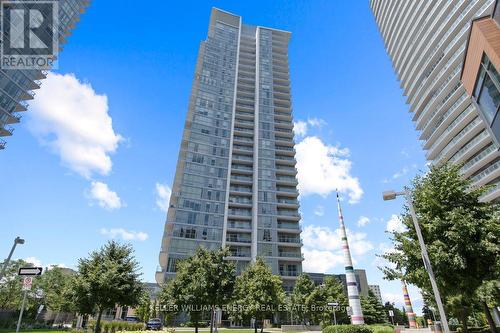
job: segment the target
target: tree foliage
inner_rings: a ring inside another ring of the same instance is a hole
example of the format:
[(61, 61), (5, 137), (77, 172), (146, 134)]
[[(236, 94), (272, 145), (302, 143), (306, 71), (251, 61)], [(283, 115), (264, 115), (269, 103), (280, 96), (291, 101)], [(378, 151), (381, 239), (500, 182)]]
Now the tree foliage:
[(195, 330), (198, 331), (198, 323), (204, 310), (209, 308), (213, 318), (215, 308), (220, 308), (231, 301), (233, 293), (236, 277), (235, 267), (233, 263), (225, 259), (230, 254), (227, 248), (212, 251), (199, 247), (193, 256), (178, 262), (176, 269), (177, 270), (175, 278), (163, 285), (160, 301), (163, 308), (171, 312), (183, 310), (190, 314), (191, 321), (195, 323)]
[[(262, 258), (257, 258), (257, 260), (253, 263), (236, 279), (235, 296), (235, 300), (230, 308), (233, 316), (240, 319), (247, 318), (253, 318), (262, 323), (261, 328), (262, 333), (264, 319), (271, 319), (273, 315), (277, 312), (280, 306), (284, 304), (285, 298), (285, 294), (283, 290), (281, 278), (273, 274), (270, 268)], [(257, 325), (255, 325), (255, 331), (257, 331)]]
[[(392, 323), (393, 319), (395, 325), (408, 325), (408, 319), (404, 311), (404, 308), (402, 309), (397, 308), (394, 303), (386, 302), (384, 306), (385, 313), (387, 317), (387, 321)], [(393, 311), (394, 315), (392, 320), (389, 315), (389, 311)]]
[(132, 247), (129, 245), (122, 245), (114, 241), (110, 241), (99, 250), (91, 252), (88, 258), (80, 258), (78, 264), (78, 271), (73, 282), (72, 296), (79, 314), (97, 314), (97, 320), (95, 328), (95, 332), (100, 332), (100, 321), (103, 311), (110, 308), (114, 308), (116, 305), (125, 306), (134, 306), (138, 305), (143, 291), (143, 286), (139, 279), (140, 274), (138, 273), (139, 265), (134, 256)]
[[(330, 276), (325, 278), (324, 283), (315, 287), (308, 297), (306, 297), (305, 303), (310, 323), (327, 325), (328, 324), (334, 324), (334, 319), (333, 315), (335, 310), (335, 317), (337, 324), (348, 324), (350, 321), (346, 309), (348, 305), (348, 301), (341, 283), (337, 278)], [(336, 307), (328, 306), (328, 303), (339, 303)]]
[(148, 292), (144, 291), (141, 296), (139, 301), (139, 305), (135, 308), (135, 313), (141, 322), (146, 322), (150, 319), (152, 311), (152, 307), (151, 300), (149, 296)]
[[(448, 310), (458, 316), (466, 331), (467, 317), (471, 308), (478, 299), (478, 289), (487, 281), (498, 279), (500, 256), (500, 215), (498, 205), (480, 202), (479, 198), (486, 188), (472, 188), (470, 181), (461, 177), (459, 166), (445, 165), (432, 168), (427, 174), (415, 178), (412, 185), (411, 194), (421, 230), (425, 241), (441, 295)], [(405, 280), (419, 287), (428, 294), (433, 294), (427, 273), (423, 266), (420, 249), (412, 220), (407, 206), (401, 219), (407, 230), (393, 233), (395, 251), (382, 256), (394, 265), (394, 267), (384, 267), (383, 270), (387, 279), (400, 279), (402, 274)]]
[(368, 296), (361, 296), (361, 305), (363, 313), (364, 320), (366, 324), (376, 324), (387, 323), (387, 317), (385, 309), (383, 305), (379, 301), (370, 289)]
[(73, 302), (72, 303), (71, 293), (73, 285), (72, 280), (73, 282), (74, 275), (73, 271), (63, 268), (55, 266), (50, 269), (45, 271), (41, 278), (41, 282), (40, 286), (43, 291), (43, 295), (44, 303), (49, 309), (60, 312), (76, 312), (76, 308)]
[[(20, 309), (24, 293), (22, 290), (22, 285), (23, 277), (18, 276), (18, 271), (20, 267), (33, 267), (33, 265), (23, 260), (14, 260), (9, 262), (6, 268), (5, 274), (0, 281), (0, 309), (16, 310)], [(31, 290), (26, 293), (27, 299), (26, 297), (25, 311), (26, 317), (35, 317), (39, 306), (44, 303), (43, 296), (43, 279), (45, 274), (34, 277)]]
[(303, 324), (310, 320), (311, 314), (308, 308), (306, 303), (308, 297), (312, 294), (316, 287), (312, 279), (306, 274), (300, 274), (297, 279), (293, 290), (291, 296), (292, 315), (300, 321)]

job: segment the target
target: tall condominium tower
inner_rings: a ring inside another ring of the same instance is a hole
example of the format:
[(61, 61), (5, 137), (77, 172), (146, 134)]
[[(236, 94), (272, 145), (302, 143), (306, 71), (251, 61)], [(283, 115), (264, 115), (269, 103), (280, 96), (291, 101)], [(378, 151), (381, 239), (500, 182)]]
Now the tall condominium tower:
[(186, 120), (159, 258), (161, 269), (156, 274), (156, 280), (160, 283), (174, 275), (177, 261), (190, 255), (201, 245), (211, 249), (228, 246), (232, 254), (229, 259), (236, 263), (238, 273), (258, 256), (264, 257), (275, 273), (283, 278), (285, 288), (291, 288), (297, 275), (301, 273), (301, 244), (297, 195), (296, 166), (292, 125), (290, 83), (287, 51), (290, 33), (280, 30), (243, 24), (241, 17), (216, 9), (212, 9), (207, 38), (200, 46)]
[[(500, 157), (498, 137), (487, 114), (470, 95), (462, 82), (462, 72), (467, 45), (473, 20), (491, 14), (495, 6), (495, 0), (413, 1), (383, 0), (370, 0), (370, 5), (401, 85), (410, 107), (416, 127), (419, 131), (427, 159), (436, 165), (447, 162), (460, 164), (462, 176), (470, 178), (474, 186), (491, 184), (492, 188), (481, 197), (483, 201), (500, 201)], [(493, 92), (493, 103), (498, 108), (499, 96)]]
[[(40, 88), (41, 82), (46, 76), (47, 72), (33, 69), (6, 69), (0, 68), (0, 151), (5, 148), (6, 142), (1, 137), (12, 136), (14, 129), (11, 125), (20, 122), (21, 117), (20, 112), (26, 111), (28, 107), (27, 101), (35, 97), (35, 90)], [(80, 16), (89, 4), (91, 0), (58, 0), (58, 27), (59, 51), (62, 51), (62, 46), (79, 20)], [(5, 37), (2, 33), (2, 42), (7, 42)], [(10, 6), (7, 4), (1, 4), (5, 6)]]

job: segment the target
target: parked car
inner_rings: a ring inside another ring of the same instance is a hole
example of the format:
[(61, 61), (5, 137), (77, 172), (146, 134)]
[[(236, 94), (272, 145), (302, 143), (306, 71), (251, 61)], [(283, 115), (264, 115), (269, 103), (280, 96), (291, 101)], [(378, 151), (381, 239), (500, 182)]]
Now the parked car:
[(149, 320), (148, 321), (146, 324), (146, 329), (149, 330), (162, 330), (163, 326), (162, 325), (161, 319), (157, 318), (153, 318)]
[(135, 316), (126, 316), (124, 320), (128, 322), (140, 322), (139, 318)]

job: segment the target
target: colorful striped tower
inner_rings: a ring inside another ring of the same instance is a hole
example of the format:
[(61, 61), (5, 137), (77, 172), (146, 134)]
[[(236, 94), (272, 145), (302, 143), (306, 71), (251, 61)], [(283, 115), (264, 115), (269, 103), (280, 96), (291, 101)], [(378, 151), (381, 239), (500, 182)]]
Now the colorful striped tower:
[(416, 328), (417, 326), (416, 319), (416, 315), (413, 311), (413, 310), (411, 302), (407, 288), (407, 286), (404, 280), (402, 280), (402, 288), (404, 296), (405, 306), (405, 311), (407, 315), (409, 323), (409, 327), (412, 328)]
[(355, 276), (350, 252), (348, 244), (347, 236), (342, 213), (339, 196), (337, 191), (337, 200), (342, 243), (342, 246), (344, 254), (345, 269), (347, 286), (349, 305), (352, 309), (351, 322), (354, 325), (360, 325), (364, 324), (364, 319), (361, 306), (357, 283)]

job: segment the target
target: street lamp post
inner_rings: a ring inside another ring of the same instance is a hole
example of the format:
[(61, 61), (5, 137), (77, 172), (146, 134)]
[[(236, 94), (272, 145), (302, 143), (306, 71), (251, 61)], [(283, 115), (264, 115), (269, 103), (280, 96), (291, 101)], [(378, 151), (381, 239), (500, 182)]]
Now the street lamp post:
[(4, 276), (7, 266), (10, 261), (12, 255), (18, 243), (19, 244), (24, 244), (25, 240), (20, 238), (19, 236), (14, 239), (14, 243), (8, 256), (4, 264), (0, 273), (0, 279)]
[(425, 244), (423, 238), (416, 214), (414, 209), (413, 202), (410, 191), (406, 188), (405, 191), (400, 192), (396, 192), (392, 190), (383, 192), (383, 199), (387, 201), (388, 200), (392, 200), (399, 196), (405, 196), (416, 232), (420, 247), (423, 263), (425, 268), (428, 273), (430, 280), (434, 296), (438, 309), (441, 318), (441, 322), (443, 329), (444, 333), (450, 333), (446, 316), (439, 291), (435, 278), (432, 267)]

